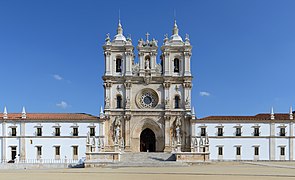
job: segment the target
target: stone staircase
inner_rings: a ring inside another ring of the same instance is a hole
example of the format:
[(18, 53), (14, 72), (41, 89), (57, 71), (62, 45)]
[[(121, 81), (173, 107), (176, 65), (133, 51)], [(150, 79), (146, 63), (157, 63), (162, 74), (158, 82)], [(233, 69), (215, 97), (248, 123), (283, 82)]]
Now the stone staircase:
[(176, 160), (175, 155), (171, 154), (172, 153), (154, 152), (145, 152), (135, 153), (125, 152), (121, 154), (121, 157), (120, 162), (116, 163), (107, 164), (106, 166), (111, 167), (169, 167), (188, 166), (188, 164), (184, 163), (176, 162)]

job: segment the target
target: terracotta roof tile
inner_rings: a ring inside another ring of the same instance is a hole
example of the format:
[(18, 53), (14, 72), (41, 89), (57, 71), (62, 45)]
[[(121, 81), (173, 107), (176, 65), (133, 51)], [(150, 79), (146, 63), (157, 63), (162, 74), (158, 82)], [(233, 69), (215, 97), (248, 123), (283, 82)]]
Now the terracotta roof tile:
[[(21, 118), (22, 114), (20, 113), (8, 113), (8, 120), (96, 120), (100, 119), (96, 116), (90, 115), (91, 114), (79, 113), (27, 113), (26, 115), (26, 119), (23, 119)], [(3, 121), (3, 114), (0, 114), (0, 120), (2, 119)]]
[[(271, 115), (266, 113), (264, 114), (259, 114), (252, 116), (210, 116), (198, 119), (199, 120), (255, 120), (259, 121), (266, 120), (270, 120)], [(289, 118), (289, 114), (285, 113), (286, 114), (280, 113), (276, 114), (274, 114), (275, 118), (275, 120), (290, 120)]]

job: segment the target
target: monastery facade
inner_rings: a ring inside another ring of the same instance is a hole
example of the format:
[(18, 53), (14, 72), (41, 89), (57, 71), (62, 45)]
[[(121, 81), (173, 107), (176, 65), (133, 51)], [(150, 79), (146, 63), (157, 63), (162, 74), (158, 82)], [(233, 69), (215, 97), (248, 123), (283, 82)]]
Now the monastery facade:
[[(76, 160), (86, 156), (92, 158), (98, 155), (143, 152), (162, 152), (173, 153), (184, 159), (193, 158), (200, 160), (294, 160), (294, 123), (292, 108), (286, 114), (275, 114), (272, 109), (269, 114), (258, 114), (254, 116), (211, 116), (198, 119), (191, 105), (192, 76), (191, 71), (191, 52), (192, 48), (188, 34), (184, 39), (178, 34), (179, 29), (175, 21), (171, 36), (165, 35), (162, 46), (158, 48), (158, 41), (150, 38), (147, 32), (145, 40), (140, 39), (136, 47), (138, 51), (138, 63), (135, 62), (134, 46), (131, 39), (124, 36), (122, 26), (119, 21), (116, 34), (112, 40), (108, 34), (103, 46), (105, 65), (105, 71), (103, 75), (105, 104), (99, 116), (80, 113), (66, 113), (62, 114), (46, 113), (27, 113), (23, 107), (22, 113), (9, 113), (5, 107), (0, 120), (1, 162), (16, 161), (28, 162), (33, 161), (49, 161), (53, 162), (68, 159)], [(158, 49), (160, 49), (160, 60), (157, 60)]]

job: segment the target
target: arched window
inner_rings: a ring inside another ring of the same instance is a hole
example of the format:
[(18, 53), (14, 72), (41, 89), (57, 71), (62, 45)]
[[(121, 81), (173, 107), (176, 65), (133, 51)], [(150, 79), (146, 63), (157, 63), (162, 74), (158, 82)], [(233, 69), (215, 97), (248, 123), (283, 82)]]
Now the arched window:
[(175, 58), (174, 61), (174, 72), (179, 73), (180, 69), (179, 67), (180, 63), (178, 58)]
[(122, 108), (122, 96), (121, 95), (117, 95), (116, 99), (117, 101), (117, 108)]
[(116, 72), (122, 72), (122, 62), (121, 58), (116, 58)]
[(177, 94), (175, 97), (175, 109), (181, 108), (180, 107), (180, 98)]

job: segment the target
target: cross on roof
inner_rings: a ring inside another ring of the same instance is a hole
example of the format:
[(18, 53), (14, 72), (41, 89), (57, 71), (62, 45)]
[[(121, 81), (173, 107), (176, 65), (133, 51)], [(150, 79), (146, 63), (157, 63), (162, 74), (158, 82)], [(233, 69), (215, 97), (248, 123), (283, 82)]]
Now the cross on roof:
[(147, 41), (149, 41), (149, 35), (150, 35), (147, 31), (146, 36)]

